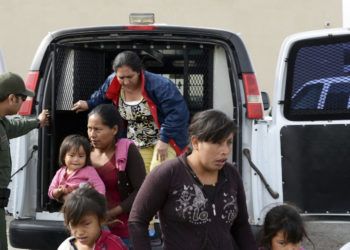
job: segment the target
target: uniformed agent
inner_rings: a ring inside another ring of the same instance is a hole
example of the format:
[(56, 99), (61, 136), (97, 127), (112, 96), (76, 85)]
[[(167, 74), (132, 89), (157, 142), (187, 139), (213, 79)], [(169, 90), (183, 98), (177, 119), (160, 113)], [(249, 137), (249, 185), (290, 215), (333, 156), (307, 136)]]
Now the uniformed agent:
[(25, 85), (21, 77), (16, 74), (9, 72), (0, 74), (0, 250), (7, 250), (6, 224), (5, 217), (5, 208), (7, 205), (10, 191), (7, 187), (10, 181), (11, 171), (11, 160), (9, 140), (24, 135), (33, 129), (48, 125), (48, 110), (43, 110), (37, 118), (30, 117), (26, 118), (18, 118), (18, 117), (11, 119), (5, 117), (8, 115), (13, 115), (18, 112), (23, 102), (26, 100), (27, 96), (34, 97), (34, 93), (26, 89)]

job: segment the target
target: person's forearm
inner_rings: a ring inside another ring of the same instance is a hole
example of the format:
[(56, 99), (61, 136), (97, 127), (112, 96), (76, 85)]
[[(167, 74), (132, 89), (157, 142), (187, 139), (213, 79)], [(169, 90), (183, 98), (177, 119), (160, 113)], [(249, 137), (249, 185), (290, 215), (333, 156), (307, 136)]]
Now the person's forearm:
[(38, 127), (38, 120), (34, 117), (25, 118), (21, 117), (16, 117), (8, 120), (7, 133), (9, 139), (15, 138), (21, 136)]
[(53, 198), (58, 201), (62, 201), (62, 197), (64, 193), (63, 194), (62, 188), (57, 188), (53, 190), (52, 195)]
[(134, 250), (151, 250), (150, 239), (149, 241), (148, 232), (148, 225), (134, 222), (129, 222), (128, 225), (128, 227), (132, 244)]
[(111, 74), (105, 81), (100, 88), (93, 93), (87, 101), (86, 99), (89, 108), (90, 110), (102, 103), (107, 103), (107, 101), (105, 97), (107, 90), (109, 87), (113, 78), (112, 79)]
[(120, 204), (126, 213), (130, 212), (133, 203), (137, 193), (143, 182), (146, 175), (146, 172), (143, 159), (137, 148), (134, 144), (131, 144), (129, 148), (127, 162), (126, 170), (128, 178), (130, 181), (130, 183), (133, 188), (133, 190)]
[(122, 209), (124, 212), (129, 213), (130, 211), (135, 198), (138, 190), (134, 190), (127, 198), (120, 203), (120, 205)]
[(108, 211), (109, 215), (111, 218), (115, 218), (124, 212), (123, 211), (123, 210), (121, 206), (119, 205), (113, 208)]

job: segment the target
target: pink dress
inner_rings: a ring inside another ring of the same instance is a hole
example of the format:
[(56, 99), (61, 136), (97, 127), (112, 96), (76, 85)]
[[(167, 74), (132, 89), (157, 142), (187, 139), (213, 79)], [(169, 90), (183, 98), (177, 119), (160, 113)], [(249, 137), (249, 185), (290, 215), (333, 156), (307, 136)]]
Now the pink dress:
[(66, 166), (62, 166), (56, 173), (54, 177), (51, 182), (48, 192), (48, 196), (52, 199), (54, 199), (52, 194), (55, 188), (56, 190), (59, 186), (70, 187), (74, 189), (78, 188), (81, 183), (87, 183), (94, 188), (101, 194), (105, 195), (105, 186), (103, 182), (97, 172), (95, 168), (90, 166), (86, 166), (76, 170), (72, 174), (68, 175), (66, 174), (67, 168)]
[[(121, 203), (121, 197), (118, 188), (117, 170), (115, 164), (115, 153), (111, 158), (106, 164), (101, 167), (96, 168), (98, 173), (105, 185), (106, 189), (106, 196), (108, 209), (115, 207)], [(122, 238), (129, 238), (128, 227), (128, 214), (124, 213), (117, 217), (118, 221), (119, 220), (123, 222), (118, 222), (108, 225), (112, 233)]]

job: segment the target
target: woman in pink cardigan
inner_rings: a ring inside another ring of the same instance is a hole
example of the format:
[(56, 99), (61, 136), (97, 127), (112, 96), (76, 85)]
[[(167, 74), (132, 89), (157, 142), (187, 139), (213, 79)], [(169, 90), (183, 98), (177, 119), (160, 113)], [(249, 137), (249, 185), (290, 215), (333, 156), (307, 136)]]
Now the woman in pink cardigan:
[(105, 196), (105, 186), (94, 167), (88, 166), (90, 163), (90, 157), (91, 147), (89, 141), (84, 137), (80, 135), (68, 135), (63, 141), (60, 148), (59, 160), (62, 166), (56, 173), (50, 185), (48, 194), (51, 199), (55, 199), (61, 202), (65, 200), (65, 196), (80, 186), (85, 185), (89, 185)]

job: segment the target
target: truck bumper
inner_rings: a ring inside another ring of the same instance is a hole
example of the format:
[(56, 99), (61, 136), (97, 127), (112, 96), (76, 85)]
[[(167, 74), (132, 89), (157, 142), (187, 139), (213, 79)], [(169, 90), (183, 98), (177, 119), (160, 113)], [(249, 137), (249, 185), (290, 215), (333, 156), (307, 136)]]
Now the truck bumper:
[(61, 243), (69, 236), (69, 233), (62, 221), (45, 221), (41, 220), (25, 219), (21, 220), (17, 219), (10, 222), (9, 229), (9, 239), (11, 245), (16, 248), (35, 249), (44, 249), (49, 250), (54, 249), (56, 250)]

